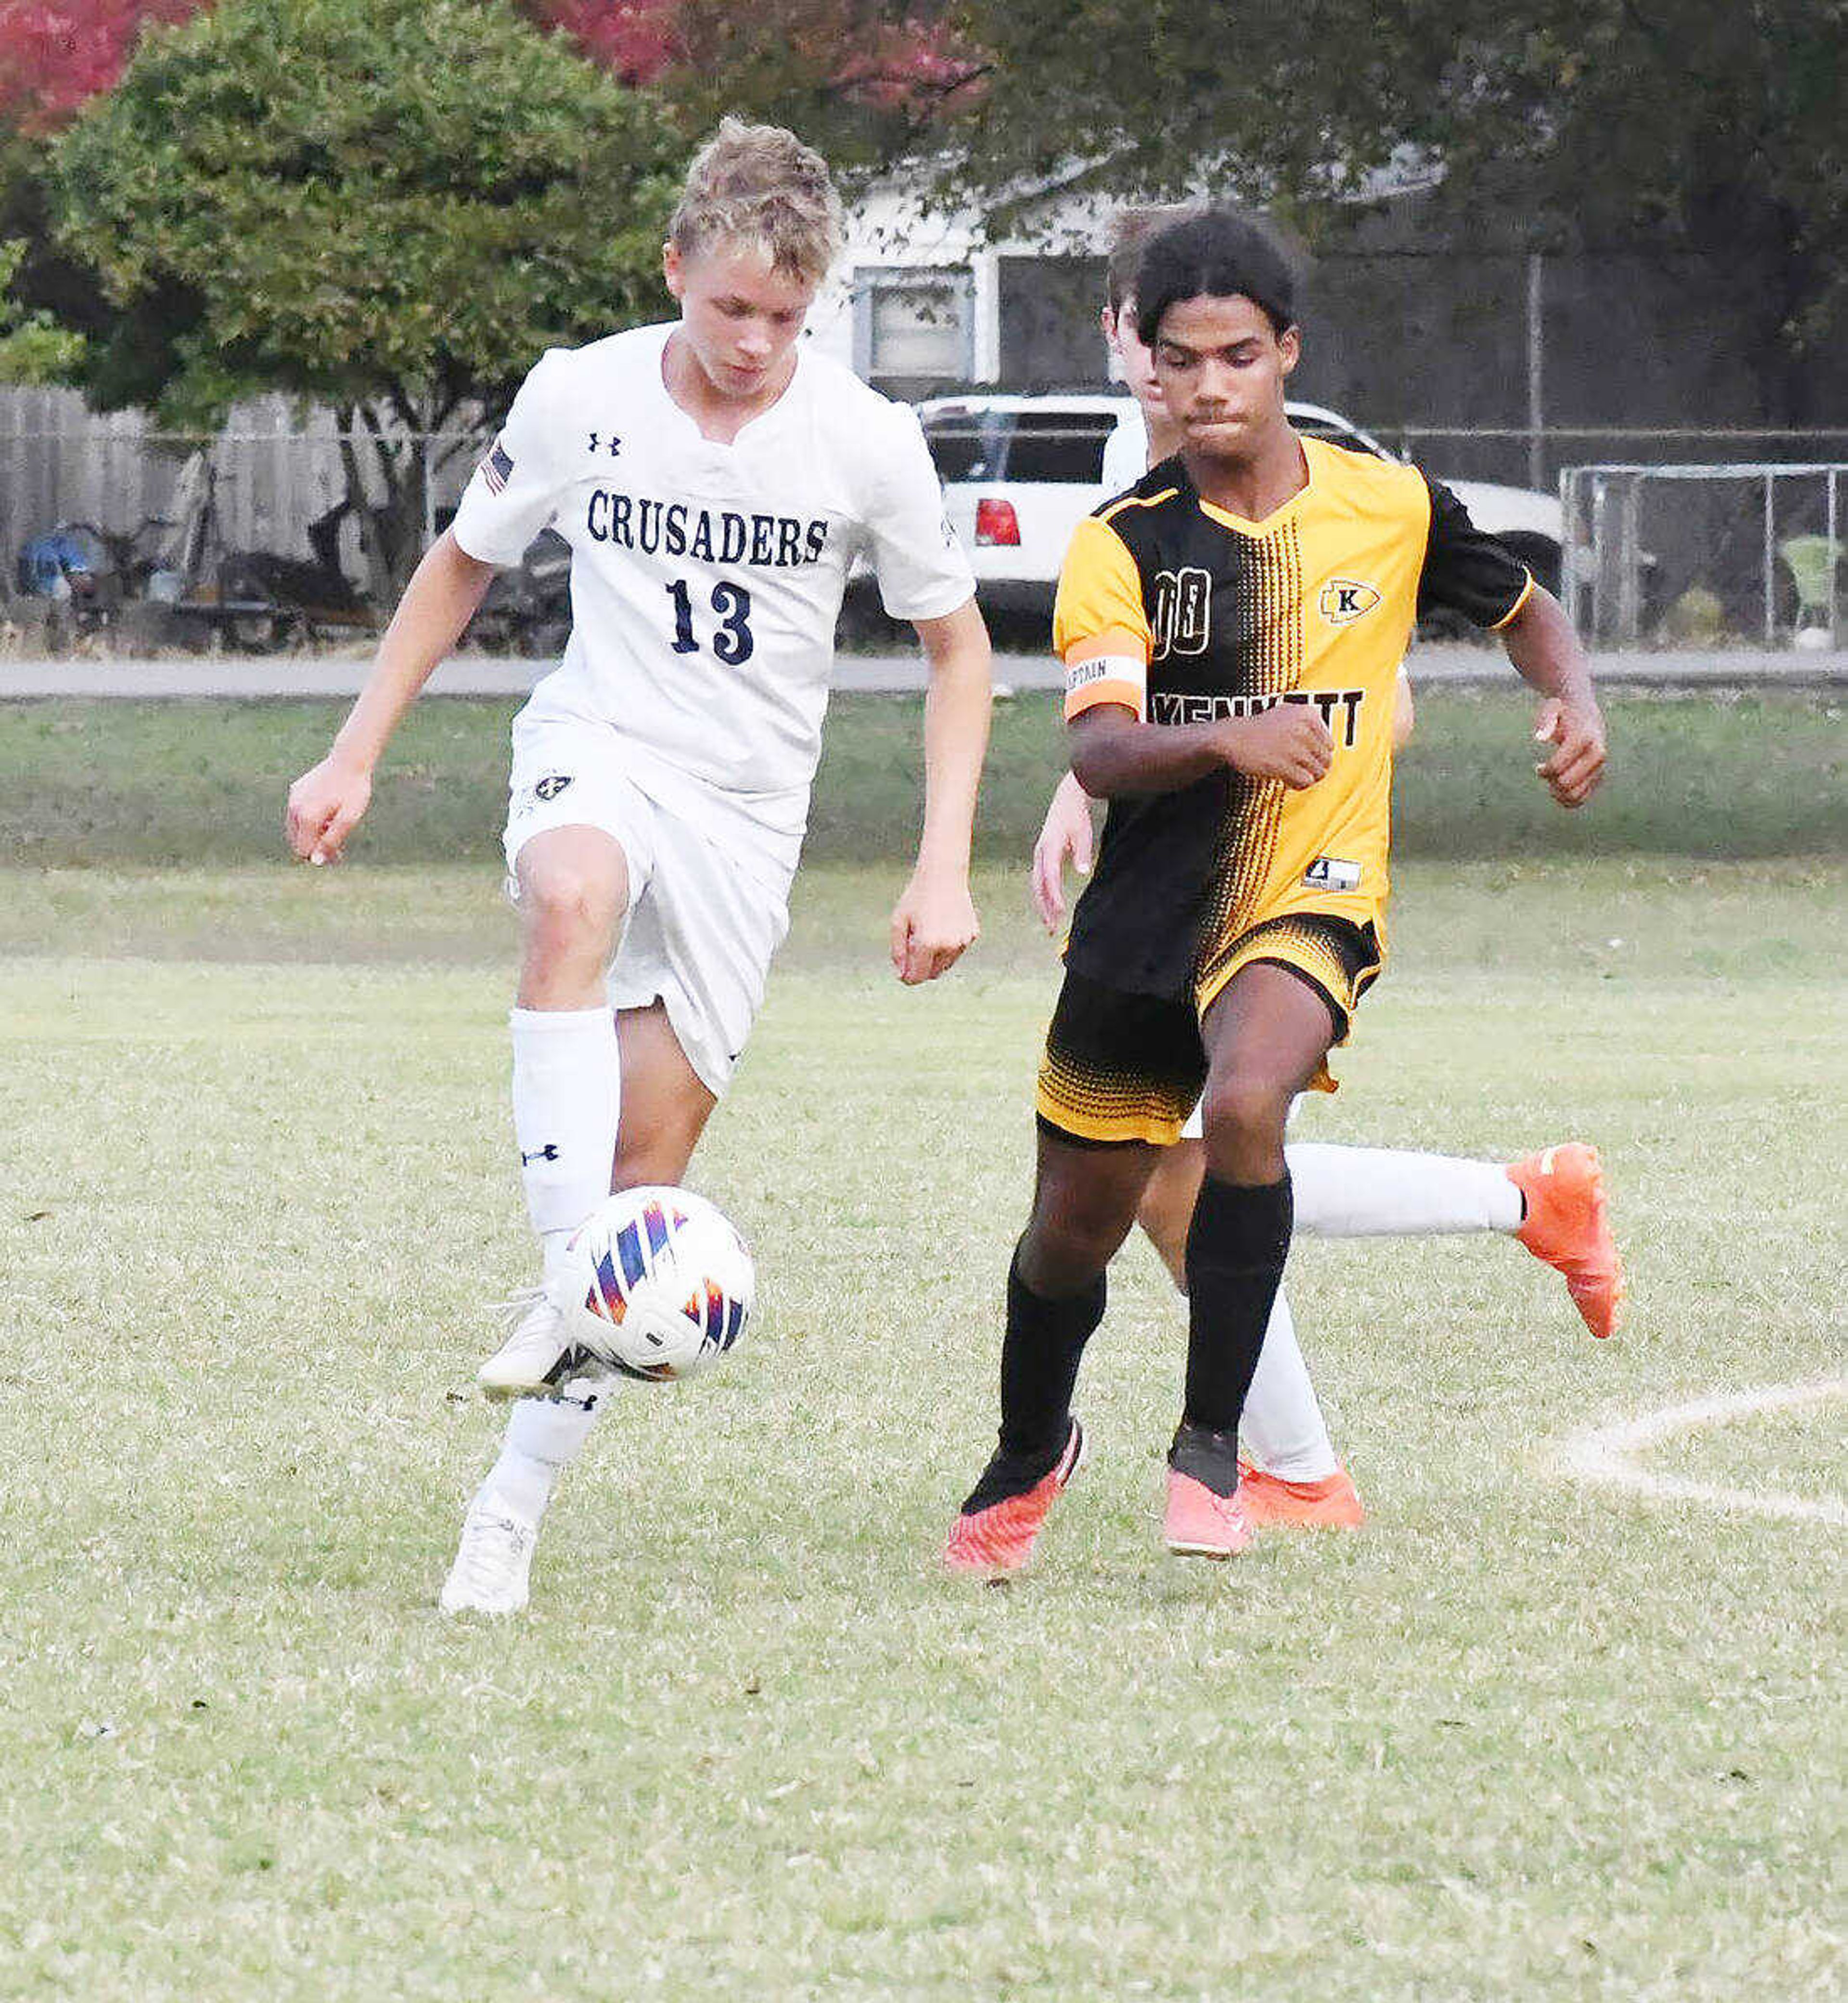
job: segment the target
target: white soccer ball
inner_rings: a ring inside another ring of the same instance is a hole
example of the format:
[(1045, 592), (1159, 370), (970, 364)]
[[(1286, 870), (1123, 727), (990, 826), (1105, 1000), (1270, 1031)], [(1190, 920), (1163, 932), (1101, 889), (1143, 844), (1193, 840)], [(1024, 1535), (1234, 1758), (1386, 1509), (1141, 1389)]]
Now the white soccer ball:
[(742, 1237), (718, 1209), (706, 1199), (678, 1187), (644, 1186), (617, 1192), (594, 1211), (571, 1239), (569, 1260), (556, 1286), (572, 1341), (617, 1374), (652, 1382), (687, 1378), (712, 1368), (734, 1349), (749, 1322), (754, 1294), (754, 1267)]

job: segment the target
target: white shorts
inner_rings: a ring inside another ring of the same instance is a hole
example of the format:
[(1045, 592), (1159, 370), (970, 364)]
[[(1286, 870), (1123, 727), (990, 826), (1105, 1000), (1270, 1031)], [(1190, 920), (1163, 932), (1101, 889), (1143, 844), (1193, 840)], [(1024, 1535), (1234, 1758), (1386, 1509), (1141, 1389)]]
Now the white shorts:
[(535, 835), (564, 826), (590, 826), (610, 835), (623, 849), (630, 877), (631, 907), (607, 977), (610, 1005), (617, 1010), (661, 1002), (692, 1068), (715, 1096), (723, 1094), (762, 1002), (769, 966), (788, 929), (788, 866), (784, 838), (772, 833), (754, 843), (747, 822), (721, 806), (693, 820), (685, 775), (675, 774), (673, 807), (651, 797), (635, 746), (605, 725), (521, 716), (514, 723), (508, 816), (503, 838), (512, 897), (518, 897), (515, 869), (520, 850)]

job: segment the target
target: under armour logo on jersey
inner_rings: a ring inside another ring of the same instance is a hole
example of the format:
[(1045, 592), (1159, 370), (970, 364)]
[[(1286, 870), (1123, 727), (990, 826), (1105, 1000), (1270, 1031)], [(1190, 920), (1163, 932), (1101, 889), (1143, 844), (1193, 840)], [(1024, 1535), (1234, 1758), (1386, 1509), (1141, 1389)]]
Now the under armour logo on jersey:
[(603, 449), (613, 458), (620, 456), (620, 436), (612, 434), (604, 443), (601, 433), (593, 431), (589, 434), (588, 450), (593, 454)]
[(1343, 625), (1360, 618), (1380, 603), (1382, 593), (1370, 584), (1340, 577), (1329, 579), (1322, 587), (1318, 602), (1320, 612), (1330, 624)]
[(548, 1143), (538, 1149), (529, 1152), (522, 1150), (521, 1157), (523, 1166), (537, 1161), (555, 1162), (560, 1159), (561, 1151), (557, 1144)]

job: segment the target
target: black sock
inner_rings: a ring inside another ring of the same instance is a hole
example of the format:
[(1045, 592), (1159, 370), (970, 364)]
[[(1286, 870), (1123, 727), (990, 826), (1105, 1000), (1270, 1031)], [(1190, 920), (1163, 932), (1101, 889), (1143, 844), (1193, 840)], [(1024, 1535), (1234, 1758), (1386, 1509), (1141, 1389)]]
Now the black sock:
[(1205, 1176), (1190, 1225), (1185, 1253), (1189, 1306), (1189, 1336), (1183, 1428), (1235, 1436), (1284, 1271), (1294, 1222), (1291, 1185), (1287, 1171), (1281, 1180), (1270, 1185), (1240, 1186)]
[(1084, 1347), (1104, 1315), (1107, 1282), (1102, 1274), (1076, 1295), (1050, 1300), (1032, 1290), (1020, 1276), (1018, 1246), (1007, 1284), (1007, 1322), (1001, 1369), (1001, 1420), (998, 1451), (964, 1508), (979, 1508), (1032, 1486), (1055, 1465), (1069, 1438), (1071, 1403)]

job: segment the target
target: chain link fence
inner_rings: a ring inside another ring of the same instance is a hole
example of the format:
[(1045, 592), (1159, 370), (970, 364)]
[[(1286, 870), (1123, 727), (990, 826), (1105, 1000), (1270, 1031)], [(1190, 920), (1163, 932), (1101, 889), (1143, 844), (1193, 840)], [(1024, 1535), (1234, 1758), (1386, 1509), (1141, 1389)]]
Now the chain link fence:
[(1831, 652), (1843, 645), (1843, 533), (1848, 526), (1848, 459), (1815, 463), (1598, 463), (1567, 468), (1560, 483), (1566, 524), (1565, 605), (1582, 636), (1595, 646), (1783, 647)]

